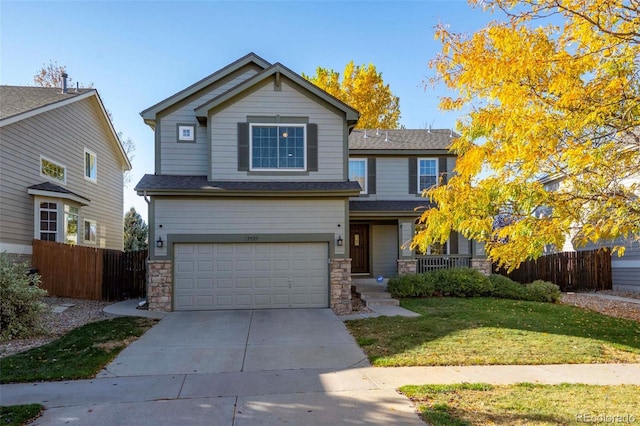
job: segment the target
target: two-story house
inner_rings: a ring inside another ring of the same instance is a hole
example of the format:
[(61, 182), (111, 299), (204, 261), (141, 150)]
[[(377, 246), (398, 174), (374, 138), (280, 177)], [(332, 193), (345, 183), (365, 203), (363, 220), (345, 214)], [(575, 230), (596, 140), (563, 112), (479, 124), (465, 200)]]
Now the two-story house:
[[(149, 203), (150, 250), (148, 288), (149, 307), (153, 310), (192, 310), (314, 307), (330, 307), (339, 313), (351, 311), (351, 273), (393, 276), (404, 263), (415, 265), (414, 253), (400, 245), (412, 237), (418, 213), (412, 209), (425, 203), (418, 195), (421, 189), (435, 182), (441, 171), (451, 170), (455, 161), (446, 150), (450, 132), (424, 144), (415, 140), (419, 133), (407, 131), (390, 134), (391, 143), (379, 137), (365, 138), (362, 132), (353, 130), (360, 114), (279, 63), (272, 64), (251, 53), (140, 113), (155, 133), (155, 174), (145, 175), (135, 188)], [(454, 254), (460, 246), (457, 235), (447, 249)]]
[(63, 88), (53, 88), (0, 85), (0, 249), (25, 261), (31, 257), (33, 239), (122, 250), (123, 246), (123, 174), (131, 165), (115, 132), (96, 89), (66, 89), (66, 80)]

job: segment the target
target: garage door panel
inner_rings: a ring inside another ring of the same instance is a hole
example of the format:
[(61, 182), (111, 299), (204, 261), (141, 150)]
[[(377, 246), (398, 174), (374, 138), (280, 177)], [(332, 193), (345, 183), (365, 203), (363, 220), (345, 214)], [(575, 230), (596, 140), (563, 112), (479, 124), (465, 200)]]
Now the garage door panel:
[(176, 244), (174, 248), (175, 282), (175, 310), (231, 309), (310, 307), (328, 307), (328, 247), (326, 243), (222, 243), (220, 244)]

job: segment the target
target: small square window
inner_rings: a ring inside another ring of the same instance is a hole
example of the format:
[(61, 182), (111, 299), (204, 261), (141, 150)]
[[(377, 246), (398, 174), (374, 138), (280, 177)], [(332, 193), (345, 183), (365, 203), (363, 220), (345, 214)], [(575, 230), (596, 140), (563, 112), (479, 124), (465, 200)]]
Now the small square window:
[(178, 138), (176, 139), (180, 142), (195, 142), (195, 124), (178, 124), (177, 127)]
[(92, 152), (85, 149), (85, 158), (84, 162), (85, 166), (85, 177), (90, 180), (95, 181), (97, 180), (97, 156)]

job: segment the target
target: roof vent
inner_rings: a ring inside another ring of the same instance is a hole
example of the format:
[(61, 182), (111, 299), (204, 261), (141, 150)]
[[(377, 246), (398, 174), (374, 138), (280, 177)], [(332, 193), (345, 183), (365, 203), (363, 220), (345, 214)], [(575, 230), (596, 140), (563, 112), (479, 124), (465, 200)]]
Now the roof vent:
[(62, 93), (68, 93), (67, 84), (68, 73), (63, 73), (61, 74), (62, 80)]
[(364, 131), (364, 138), (367, 138), (368, 137), (366, 128)]
[(385, 132), (385, 142), (388, 142), (389, 141), (388, 136), (388, 132), (389, 131)]
[(454, 134), (453, 136), (453, 129), (451, 129), (450, 132), (450, 138), (453, 138)]
[(376, 136), (379, 136), (379, 129), (376, 129)]
[(431, 133), (432, 127), (430, 124), (428, 127), (428, 133)]

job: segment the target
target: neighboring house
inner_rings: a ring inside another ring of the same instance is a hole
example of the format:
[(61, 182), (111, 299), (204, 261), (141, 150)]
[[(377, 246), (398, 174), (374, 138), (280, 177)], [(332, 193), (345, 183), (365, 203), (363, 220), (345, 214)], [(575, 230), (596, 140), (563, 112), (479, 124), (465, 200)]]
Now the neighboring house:
[(14, 86), (0, 86), (0, 250), (24, 259), (30, 259), (33, 239), (121, 250), (123, 246), (123, 173), (131, 167), (98, 94), (95, 89), (72, 89)]
[[(604, 241), (596, 243), (590, 243), (584, 246), (575, 246), (573, 239), (576, 235), (569, 235), (565, 240), (563, 247), (559, 250), (552, 246), (548, 246), (546, 252), (551, 253), (562, 251), (579, 251), (592, 250), (605, 247), (610, 248), (616, 246), (625, 246), (625, 251), (624, 256), (612, 255), (612, 260), (611, 264), (613, 289), (619, 291), (640, 292), (640, 241), (637, 239), (619, 239), (615, 241)], [(563, 182), (562, 178), (554, 178), (546, 177), (541, 180), (546, 191), (557, 191), (563, 187)], [(545, 209), (541, 214), (549, 214)]]
[[(412, 208), (425, 202), (417, 197), (419, 181), (430, 182), (441, 172), (443, 159), (421, 163), (419, 158), (445, 157), (448, 171), (453, 167), (453, 158), (445, 150), (449, 134), (423, 146), (407, 133), (397, 133), (396, 147), (380, 138), (358, 139), (359, 131), (353, 131), (360, 114), (279, 63), (272, 64), (251, 53), (140, 113), (145, 121), (155, 132), (155, 173), (144, 176), (135, 189), (149, 204), (150, 255), (147, 299), (152, 310), (190, 310), (313, 307), (331, 307), (337, 312), (351, 312), (351, 272), (389, 276), (398, 274), (398, 259), (415, 264), (411, 250), (398, 248), (413, 235), (417, 213)], [(408, 140), (412, 143), (409, 150), (393, 151)]]

